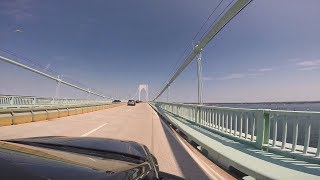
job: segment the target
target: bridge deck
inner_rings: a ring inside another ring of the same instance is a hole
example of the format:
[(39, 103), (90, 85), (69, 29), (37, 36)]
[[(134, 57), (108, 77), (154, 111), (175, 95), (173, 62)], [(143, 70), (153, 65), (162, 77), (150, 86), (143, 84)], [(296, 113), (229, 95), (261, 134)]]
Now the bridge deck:
[(234, 179), (234, 178), (212, 163), (208, 161), (198, 153), (184, 143), (182, 139), (177, 137), (173, 131), (164, 124), (150, 106), (144, 103), (140, 103), (135, 106), (122, 106), (110, 109), (56, 119), (52, 120), (36, 122), (10, 126), (0, 127), (0, 139), (4, 139), (39, 136), (88, 136), (112, 138), (137, 141), (148, 146), (153, 154), (157, 157), (161, 171), (167, 172), (190, 179)]

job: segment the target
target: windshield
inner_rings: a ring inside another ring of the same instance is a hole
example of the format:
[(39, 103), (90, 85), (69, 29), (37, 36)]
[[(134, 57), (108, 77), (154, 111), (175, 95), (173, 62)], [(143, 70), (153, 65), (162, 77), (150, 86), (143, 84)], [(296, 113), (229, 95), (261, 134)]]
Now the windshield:
[[(200, 3), (192, 0), (158, 1), (141, 0), (103, 1), (96, 0), (86, 1), (72, 0), (64, 1), (8, 0), (0, 0), (0, 141), (21, 147), (36, 148), (39, 152), (55, 152), (59, 160), (83, 165), (87, 168), (104, 166), (103, 171), (113, 173), (131, 169), (142, 164), (149, 167), (144, 173), (159, 179), (159, 175), (172, 175), (188, 179), (239, 179), (243, 178), (268, 179), (318, 179), (320, 175), (320, 86), (318, 82), (320, 75), (320, 1), (276, 0), (261, 1), (245, 0), (204, 0)], [(22, 151), (19, 155), (28, 157), (28, 151)], [(0, 150), (10, 151), (9, 146)], [(138, 169), (134, 177), (140, 177)]]

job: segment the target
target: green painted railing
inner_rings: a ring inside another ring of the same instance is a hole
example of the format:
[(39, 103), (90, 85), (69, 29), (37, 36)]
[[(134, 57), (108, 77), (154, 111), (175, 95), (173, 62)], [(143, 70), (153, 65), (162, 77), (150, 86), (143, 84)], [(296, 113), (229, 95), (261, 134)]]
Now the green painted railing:
[[(265, 112), (269, 115), (270, 126), (269, 128), (272, 132), (269, 142), (269, 149), (280, 151), (284, 151), (293, 154), (291, 155), (301, 154), (307, 156), (319, 158), (320, 156), (320, 112), (298, 111), (289, 111), (272, 110)], [(316, 146), (310, 147), (311, 140), (316, 141)], [(291, 139), (290, 143), (288, 143), (288, 131), (291, 131), (290, 135)], [(280, 141), (278, 136), (280, 132), (281, 137)], [(298, 138), (302, 143), (298, 144)], [(279, 125), (282, 127), (279, 130)]]
[[(257, 148), (267, 150), (271, 152), (277, 152), (290, 157), (308, 159), (319, 161), (320, 157), (320, 112), (285, 111), (265, 109), (254, 109), (234, 108), (211, 106), (188, 104), (166, 103), (158, 102), (153, 102), (151, 103), (175, 116), (178, 116), (203, 128), (241, 142), (249, 144)], [(311, 137), (313, 141), (317, 141), (315, 147), (310, 147), (310, 143)], [(288, 129), (290, 132), (290, 140), (288, 137)], [(304, 132), (300, 133), (301, 127)], [(288, 125), (293, 129), (289, 130)], [(278, 128), (281, 123), (281, 129)]]

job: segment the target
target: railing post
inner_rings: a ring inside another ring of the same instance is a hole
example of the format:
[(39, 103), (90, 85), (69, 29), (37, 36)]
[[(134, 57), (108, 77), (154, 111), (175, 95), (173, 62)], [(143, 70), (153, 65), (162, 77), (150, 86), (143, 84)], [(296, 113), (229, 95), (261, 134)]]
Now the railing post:
[(55, 99), (53, 97), (50, 103), (51, 105), (54, 104)]
[(10, 100), (10, 105), (14, 105), (14, 97), (12, 96)]
[(320, 157), (320, 127), (318, 131), (319, 135), (318, 138), (317, 151), (315, 157)]
[(292, 147), (291, 152), (295, 152), (298, 138), (298, 131), (299, 127), (298, 129), (299, 126), (298, 121), (298, 117), (296, 116), (293, 123), (293, 132), (292, 143)]
[(177, 115), (180, 116), (180, 106), (177, 106)]
[(200, 117), (200, 107), (198, 106), (196, 106), (196, 113), (195, 111), (196, 115), (196, 122), (195, 120), (196, 125), (199, 125)]
[(310, 136), (311, 128), (310, 117), (306, 117), (308, 118), (306, 123), (305, 124), (305, 130), (304, 145), (303, 154), (307, 154), (308, 148), (309, 148)]
[(287, 129), (288, 125), (286, 116), (284, 116), (283, 119), (282, 123), (283, 121), (282, 136), (282, 142), (281, 149), (284, 150), (286, 145), (287, 137)]
[(258, 115), (257, 116), (256, 125), (257, 123), (256, 142), (256, 147), (260, 149), (262, 149), (262, 148), (264, 145), (269, 143), (270, 131), (270, 124), (269, 113), (265, 111), (257, 111)]

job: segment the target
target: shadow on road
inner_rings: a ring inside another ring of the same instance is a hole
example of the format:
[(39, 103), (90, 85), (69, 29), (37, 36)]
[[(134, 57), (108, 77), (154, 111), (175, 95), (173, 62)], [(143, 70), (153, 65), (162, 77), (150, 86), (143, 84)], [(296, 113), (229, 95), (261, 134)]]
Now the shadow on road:
[(185, 178), (190, 179), (195, 179), (199, 180), (206, 179), (210, 179), (197, 163), (189, 154), (181, 144), (176, 139), (169, 131), (168, 128), (164, 127), (167, 126), (164, 119), (159, 115), (158, 115), (161, 120), (161, 122), (162, 128), (164, 132), (169, 143), (171, 149), (174, 154), (174, 158), (175, 158)]

